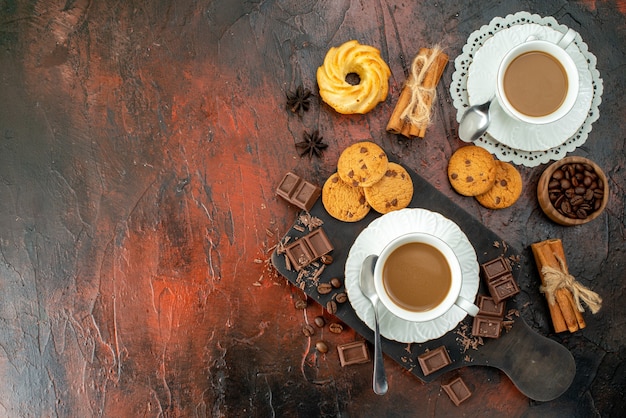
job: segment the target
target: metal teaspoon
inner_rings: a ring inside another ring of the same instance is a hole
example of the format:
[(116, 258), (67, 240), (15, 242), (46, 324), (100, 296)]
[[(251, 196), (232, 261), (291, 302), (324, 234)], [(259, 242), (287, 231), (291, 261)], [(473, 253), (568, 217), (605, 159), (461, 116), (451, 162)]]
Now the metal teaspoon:
[(388, 386), (384, 366), (380, 337), (377, 304), (378, 306), (379, 297), (376, 291), (374, 283), (374, 268), (378, 255), (368, 255), (365, 259), (361, 267), (360, 280), (360, 287), (361, 291), (371, 302), (373, 307), (375, 318), (375, 352), (374, 361), (373, 384), (373, 389), (376, 394), (382, 395), (387, 392)]

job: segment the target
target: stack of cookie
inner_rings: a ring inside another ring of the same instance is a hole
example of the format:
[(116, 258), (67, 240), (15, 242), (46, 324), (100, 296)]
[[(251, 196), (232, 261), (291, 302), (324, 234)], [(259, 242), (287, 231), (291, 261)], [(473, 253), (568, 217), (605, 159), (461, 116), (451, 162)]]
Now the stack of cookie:
[(382, 214), (407, 207), (413, 197), (413, 184), (409, 173), (400, 165), (389, 161), (385, 151), (375, 143), (364, 141), (353, 144), (345, 149), (340, 156), (337, 165), (337, 172), (330, 176), (325, 183), (322, 190), (322, 201), (325, 208), (330, 215), (339, 220), (347, 222), (355, 222), (362, 219), (373, 209)]
[(486, 150), (478, 146), (470, 145), (459, 149), (451, 156), (448, 166), (448, 178), (453, 188), (461, 195), (475, 197), (480, 204), (489, 209), (501, 209), (509, 207), (517, 201), (522, 191), (522, 179), (518, 170), (511, 164), (497, 160)]

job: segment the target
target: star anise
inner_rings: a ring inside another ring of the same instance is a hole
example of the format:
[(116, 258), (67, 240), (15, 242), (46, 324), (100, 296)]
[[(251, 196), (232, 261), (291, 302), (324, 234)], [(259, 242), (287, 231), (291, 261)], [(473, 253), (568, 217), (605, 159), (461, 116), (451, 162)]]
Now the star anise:
[(303, 135), (304, 141), (296, 143), (296, 147), (299, 151), (301, 157), (308, 154), (310, 160), (314, 154), (318, 157), (321, 157), (322, 151), (328, 147), (327, 143), (322, 143), (323, 137), (319, 135), (319, 131), (315, 130), (314, 132), (310, 134), (305, 131)]
[(292, 113), (296, 113), (300, 116), (309, 109), (310, 103), (310, 98), (312, 94), (311, 90), (305, 88), (301, 85), (299, 85), (294, 92), (290, 91), (286, 93), (287, 99), (287, 109), (291, 111)]

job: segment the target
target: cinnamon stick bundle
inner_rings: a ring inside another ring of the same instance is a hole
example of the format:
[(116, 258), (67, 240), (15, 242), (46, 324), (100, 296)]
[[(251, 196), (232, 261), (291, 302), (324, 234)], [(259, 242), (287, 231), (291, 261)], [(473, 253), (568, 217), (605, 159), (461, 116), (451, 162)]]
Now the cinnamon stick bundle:
[[(581, 298), (590, 306), (593, 314), (600, 309), (602, 300), (598, 295), (578, 283), (569, 274), (561, 239), (551, 239), (530, 245), (541, 277), (542, 285), (541, 289), (545, 294), (555, 332), (559, 333), (568, 330), (572, 332), (585, 328), (586, 324), (582, 314)], [(567, 285), (558, 287), (554, 290), (549, 290), (550, 286), (546, 279), (550, 275), (562, 275)], [(572, 292), (577, 293), (575, 298)]]
[(434, 97), (435, 89), (448, 62), (448, 56), (437, 48), (430, 49), (422, 47), (413, 62), (410, 74), (402, 90), (398, 101), (388, 123), (386, 130), (391, 133), (400, 134), (409, 138), (424, 137), (430, 120), (430, 111)]

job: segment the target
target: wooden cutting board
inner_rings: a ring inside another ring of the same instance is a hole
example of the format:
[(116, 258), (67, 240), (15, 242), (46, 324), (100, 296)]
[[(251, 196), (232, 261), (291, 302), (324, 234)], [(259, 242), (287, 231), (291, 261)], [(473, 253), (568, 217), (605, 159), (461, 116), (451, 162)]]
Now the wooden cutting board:
[[(484, 338), (484, 343), (475, 349), (464, 346), (462, 335), (470, 337), (473, 318), (468, 316), (452, 330), (440, 338), (422, 343), (402, 343), (382, 338), (383, 352), (424, 382), (429, 382), (450, 371), (465, 366), (490, 366), (502, 370), (525, 396), (538, 401), (547, 401), (557, 398), (570, 386), (575, 374), (575, 362), (570, 352), (560, 344), (531, 330), (521, 317), (513, 316), (513, 326), (496, 339)], [(518, 256), (519, 252), (507, 245), (504, 240), (491, 231), (414, 172), (407, 167), (415, 185), (413, 199), (409, 207), (422, 208), (437, 212), (457, 223), (473, 245), (480, 265), (501, 255)], [(319, 278), (320, 282), (328, 281), (333, 277), (344, 278), (344, 266), (350, 249), (358, 234), (380, 215), (372, 211), (361, 221), (354, 223), (345, 223), (332, 218), (324, 209), (320, 198), (309, 213), (325, 222), (322, 226), (334, 248), (332, 252), (333, 263), (327, 266)], [(274, 251), (271, 259), (274, 267), (294, 285), (304, 287), (304, 292), (323, 306), (341, 289), (326, 295), (319, 295), (312, 280), (298, 278), (298, 272), (286, 268), (285, 255)], [(425, 376), (420, 368), (417, 357), (427, 351), (444, 345), (452, 361), (451, 365)], [(369, 341), (373, 342), (373, 331), (362, 322), (349, 303), (338, 304), (336, 316)], [(291, 242), (307, 233), (299, 216), (283, 239)], [(521, 309), (515, 297), (507, 301), (507, 309)], [(478, 293), (489, 295), (482, 279)], [(517, 280), (519, 274), (519, 264), (514, 263), (513, 273)]]

